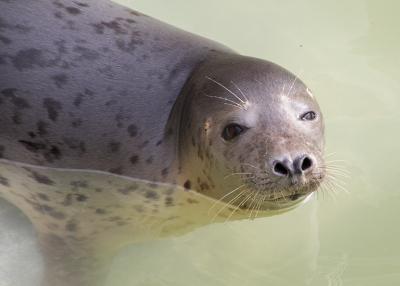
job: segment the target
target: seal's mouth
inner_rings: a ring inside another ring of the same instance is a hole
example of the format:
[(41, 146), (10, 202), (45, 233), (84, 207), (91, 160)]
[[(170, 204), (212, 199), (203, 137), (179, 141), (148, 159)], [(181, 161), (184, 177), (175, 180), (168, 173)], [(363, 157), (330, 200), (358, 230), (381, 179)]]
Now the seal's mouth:
[(243, 209), (250, 209), (254, 207), (253, 201), (257, 201), (260, 206), (260, 209), (276, 209), (285, 208), (288, 206), (293, 206), (303, 201), (318, 189), (323, 180), (324, 176), (323, 174), (318, 174), (318, 176), (313, 176), (303, 177), (294, 181), (290, 178), (283, 178), (273, 182), (269, 181), (268, 184), (264, 184), (262, 179), (258, 180), (254, 177), (251, 179), (246, 181), (246, 184), (251, 192), (254, 194), (254, 199), (246, 201), (241, 207)]
[(306, 196), (306, 194), (300, 195), (302, 194), (295, 194), (291, 195), (279, 197), (272, 199), (266, 199), (262, 201), (269, 202), (275, 202), (279, 203), (280, 202), (295, 201), (302, 198)]

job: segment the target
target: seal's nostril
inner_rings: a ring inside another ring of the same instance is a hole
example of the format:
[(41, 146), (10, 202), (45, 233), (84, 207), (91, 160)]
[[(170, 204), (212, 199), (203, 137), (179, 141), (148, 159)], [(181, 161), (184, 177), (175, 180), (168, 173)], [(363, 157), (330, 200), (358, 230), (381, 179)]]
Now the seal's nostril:
[(305, 171), (312, 167), (313, 162), (312, 161), (309, 157), (304, 157), (304, 158), (301, 165), (301, 170), (304, 171)]
[(289, 174), (289, 170), (287, 169), (285, 165), (280, 162), (276, 162), (273, 169), (276, 174), (280, 175), (285, 176)]

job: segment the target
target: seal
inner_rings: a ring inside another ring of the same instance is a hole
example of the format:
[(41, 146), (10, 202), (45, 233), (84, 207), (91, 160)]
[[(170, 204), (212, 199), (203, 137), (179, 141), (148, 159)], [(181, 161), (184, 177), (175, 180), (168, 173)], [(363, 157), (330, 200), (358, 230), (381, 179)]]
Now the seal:
[[(109, 1), (77, 1), (46, 0), (42, 1), (0, 1), (0, 157), (8, 161), (18, 162), (28, 165), (13, 172), (2, 171), (0, 194), (25, 212), (42, 231), (48, 244), (59, 245), (63, 237), (79, 237), (79, 220), (70, 220), (66, 214), (75, 212), (73, 201), (86, 202), (104, 220), (111, 221), (116, 217), (105, 203), (110, 198), (102, 192), (96, 192), (89, 184), (72, 179), (67, 183), (72, 187), (61, 190), (47, 188), (66, 184), (57, 172), (40, 173), (30, 167), (96, 170), (155, 182), (176, 184), (209, 198), (235, 206), (234, 210), (243, 209), (254, 211), (283, 208), (301, 201), (318, 187), (324, 178), (326, 169), (323, 156), (324, 142), (324, 126), (322, 113), (312, 93), (300, 79), (285, 69), (271, 62), (241, 55), (218, 43), (181, 30)], [(145, 190), (142, 206), (162, 197), (166, 206), (174, 205), (170, 195)], [(89, 241), (97, 234), (94, 230), (83, 238)], [(190, 206), (191, 197), (180, 204)], [(121, 193), (130, 194), (134, 188), (128, 189)], [(50, 217), (52, 221), (45, 221), (44, 215)], [(33, 181), (36, 185), (28, 190)]]
[[(267, 194), (266, 199), (273, 200), (291, 193), (297, 195), (315, 188), (308, 184), (318, 185), (320, 172), (313, 174), (322, 167), (323, 133), (322, 115), (316, 102), (305, 85), (294, 75), (273, 63), (240, 55), (219, 44), (180, 30), (108, 1), (95, 2), (44, 1), (27, 3), (1, 1), (0, 27), (2, 43), (0, 58), (1, 130), (0, 137), (1, 155), (5, 159), (43, 166), (100, 170), (153, 181), (178, 183), (217, 199), (242, 182), (250, 189), (278, 190)], [(51, 13), (52, 17), (44, 21), (39, 20), (44, 13)], [(225, 180), (232, 173), (243, 173)], [(308, 186), (302, 191), (294, 186)]]

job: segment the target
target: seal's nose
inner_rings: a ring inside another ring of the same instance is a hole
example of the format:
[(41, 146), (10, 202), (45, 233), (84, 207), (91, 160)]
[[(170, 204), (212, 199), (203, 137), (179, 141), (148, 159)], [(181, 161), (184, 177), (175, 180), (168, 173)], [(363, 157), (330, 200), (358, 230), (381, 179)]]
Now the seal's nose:
[(274, 174), (280, 176), (288, 176), (301, 175), (305, 174), (309, 172), (313, 169), (313, 161), (310, 156), (305, 155), (297, 157), (294, 161), (292, 161), (286, 158), (282, 160), (275, 160), (273, 163), (272, 169)]

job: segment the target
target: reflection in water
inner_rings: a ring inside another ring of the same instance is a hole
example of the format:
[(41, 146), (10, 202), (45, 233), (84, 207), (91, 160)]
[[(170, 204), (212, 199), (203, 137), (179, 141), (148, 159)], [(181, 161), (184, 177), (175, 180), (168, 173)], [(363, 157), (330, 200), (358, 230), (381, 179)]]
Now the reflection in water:
[[(166, 184), (158, 184), (97, 171), (60, 169), (41, 167), (8, 161), (3, 159), (0, 163), (0, 179), (1, 195), (20, 209), (33, 224), (37, 232), (45, 262), (45, 284), (50, 285), (99, 285), (105, 279), (111, 259), (119, 249), (128, 244), (142, 242), (168, 236), (182, 234), (213, 222), (220, 222), (255, 217), (252, 212), (221, 203), (193, 191)], [(269, 216), (287, 211), (297, 205), (299, 201), (281, 204), (281, 209), (257, 212), (257, 217)]]

